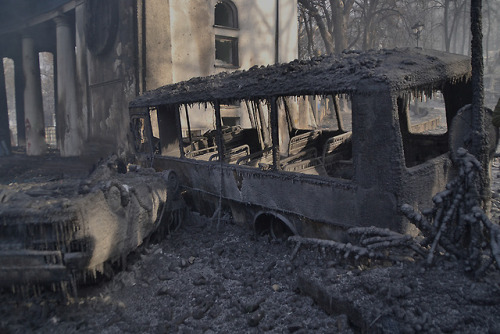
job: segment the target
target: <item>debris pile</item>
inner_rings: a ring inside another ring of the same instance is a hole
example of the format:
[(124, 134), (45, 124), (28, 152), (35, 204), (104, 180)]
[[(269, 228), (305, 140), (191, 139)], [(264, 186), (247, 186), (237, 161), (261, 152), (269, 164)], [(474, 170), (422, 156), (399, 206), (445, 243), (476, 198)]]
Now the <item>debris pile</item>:
[(477, 180), (481, 166), (477, 159), (461, 147), (457, 152), (457, 157), (456, 161), (458, 169), (457, 177), (446, 185), (446, 189), (433, 197), (434, 207), (422, 212), (415, 210), (408, 204), (402, 205), (401, 212), (414, 224), (420, 229), (421, 235), (414, 237), (389, 230), (375, 227), (356, 227), (346, 230), (350, 241), (346, 242), (292, 236), (288, 240), (296, 244), (291, 256), (294, 258), (302, 246), (316, 247), (324, 255), (331, 253), (342, 261), (354, 264), (373, 264), (377, 261), (384, 261), (388, 260), (394, 263), (409, 259), (424, 258), (427, 265), (432, 265), (435, 261), (436, 256), (445, 255), (453, 259), (462, 261), (466, 272), (472, 272), (476, 277), (480, 277), (494, 264), (500, 269), (500, 226), (490, 220), (481, 207), (481, 203)]
[(351, 241), (346, 243), (337, 241), (312, 238), (306, 238), (298, 236), (289, 237), (289, 241), (297, 243), (292, 253), (292, 258), (294, 258), (302, 245), (315, 246), (319, 247), (322, 254), (326, 255), (327, 250), (334, 251), (334, 256), (348, 262), (354, 263), (369, 260), (392, 260), (397, 261), (402, 258), (393, 253), (389, 254), (388, 249), (394, 250), (399, 249), (406, 253), (408, 248), (419, 250), (416, 245), (414, 239), (409, 235), (404, 235), (387, 229), (372, 227), (361, 227), (351, 228), (346, 231), (349, 236)]
[(496, 267), (500, 268), (500, 226), (491, 222), (482, 209), (477, 180), (481, 166), (477, 159), (461, 147), (457, 152), (458, 175), (455, 179), (448, 183), (445, 190), (433, 196), (434, 208), (420, 212), (416, 211), (409, 205), (402, 205), (401, 210), (406, 217), (420, 229), (425, 238), (420, 243), (421, 247), (428, 248), (426, 258), (427, 264), (432, 264), (436, 254), (447, 253), (464, 262), (466, 271), (474, 272), (476, 276), (480, 276), (496, 261)]

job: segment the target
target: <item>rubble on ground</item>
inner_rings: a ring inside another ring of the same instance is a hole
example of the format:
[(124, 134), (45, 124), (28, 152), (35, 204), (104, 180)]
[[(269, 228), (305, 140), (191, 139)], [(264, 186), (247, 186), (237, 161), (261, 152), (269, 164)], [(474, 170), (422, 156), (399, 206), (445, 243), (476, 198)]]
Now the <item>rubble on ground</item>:
[[(270, 332), (287, 333), (354, 333), (358, 332), (377, 333), (443, 333), (500, 332), (500, 272), (492, 265), (479, 277), (466, 273), (464, 263), (441, 251), (435, 254), (430, 267), (426, 257), (409, 248), (405, 254), (399, 246), (408, 242), (407, 238), (387, 232), (384, 240), (375, 240), (371, 234), (351, 233), (360, 243), (386, 255), (377, 245), (385, 240), (394, 244), (394, 257), (356, 257), (357, 252), (335, 252), (335, 247), (330, 248), (305, 240), (275, 241), (268, 235), (261, 236), (232, 224), (229, 218), (221, 224), (190, 212), (179, 229), (157, 244), (144, 245), (128, 257), (124, 270), (116, 272), (114, 277), (97, 285), (79, 287), (78, 299), (66, 299), (49, 291), (43, 291), (28, 298), (19, 298), (5, 289), (0, 295), (0, 331), (10, 333), (44, 333), (63, 332), (112, 333), (135, 332), (155, 333), (176, 332), (200, 332), (209, 333), (242, 331), (250, 333)], [(496, 222), (500, 219), (500, 184), (499, 171), (500, 161), (493, 161), (493, 196), (491, 221)]]

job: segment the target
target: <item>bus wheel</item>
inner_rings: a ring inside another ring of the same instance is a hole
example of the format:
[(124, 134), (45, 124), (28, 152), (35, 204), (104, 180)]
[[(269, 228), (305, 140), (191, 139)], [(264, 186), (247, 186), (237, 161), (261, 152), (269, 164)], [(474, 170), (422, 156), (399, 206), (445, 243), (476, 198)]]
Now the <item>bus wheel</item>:
[(276, 218), (272, 221), (270, 228), (270, 233), (273, 239), (282, 240), (287, 240), (290, 236), (294, 235), (290, 228), (283, 222)]
[(295, 235), (293, 225), (284, 217), (278, 214), (270, 213), (262, 213), (257, 215), (254, 222), (254, 226), (255, 230), (258, 235), (264, 235), (269, 234), (273, 239), (278, 240), (286, 240), (290, 236)]

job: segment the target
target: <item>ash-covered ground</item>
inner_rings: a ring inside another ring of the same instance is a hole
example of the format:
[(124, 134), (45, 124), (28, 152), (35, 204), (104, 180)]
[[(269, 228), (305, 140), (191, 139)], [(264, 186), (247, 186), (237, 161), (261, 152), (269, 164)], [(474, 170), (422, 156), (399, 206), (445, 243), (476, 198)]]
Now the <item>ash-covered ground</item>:
[[(94, 285), (79, 286), (77, 299), (42, 290), (38, 296), (13, 295), (7, 288), (0, 293), (0, 333), (209, 333), (260, 332), (283, 333), (377, 333), (500, 333), (500, 270), (492, 270), (477, 281), (465, 274), (461, 263), (445, 257), (438, 258), (434, 267), (426, 267), (421, 258), (410, 256), (400, 261), (382, 261), (370, 264), (348, 263), (331, 253), (303, 246), (293, 258), (295, 243), (273, 240), (268, 236), (258, 236), (252, 231), (233, 224), (229, 221), (216, 222), (191, 212), (177, 231), (158, 243), (145, 245), (128, 257), (125, 269), (116, 272), (114, 277)], [(500, 161), (497, 157), (493, 165), (493, 221), (498, 222), (500, 218)], [(27, 169), (15, 177), (9, 187), (14, 187), (22, 181), (45, 182), (57, 176), (45, 176), (35, 169)], [(67, 164), (58, 177), (69, 178), (85, 173), (86, 169), (73, 169), (73, 174), (66, 172), (71, 166)], [(333, 314), (328, 314), (326, 310), (338, 310)]]

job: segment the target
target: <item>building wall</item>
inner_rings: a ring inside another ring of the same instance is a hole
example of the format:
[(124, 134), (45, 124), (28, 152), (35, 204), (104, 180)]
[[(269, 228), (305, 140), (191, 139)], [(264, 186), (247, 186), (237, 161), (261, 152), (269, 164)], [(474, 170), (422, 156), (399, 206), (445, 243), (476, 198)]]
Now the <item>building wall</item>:
[[(115, 41), (108, 51), (102, 54), (94, 54), (82, 46), (81, 58), (86, 58), (88, 78), (83, 75), (79, 77), (79, 86), (87, 88), (88, 100), (81, 99), (89, 104), (88, 113), (88, 141), (85, 154), (121, 153), (129, 149), (128, 136), (129, 129), (128, 108), (128, 102), (137, 95), (136, 65), (135, 14), (135, 0), (119, 0), (119, 25)], [(83, 28), (86, 24), (76, 25)]]
[[(214, 27), (214, 9), (218, 0), (143, 0), (145, 5), (144, 15), (146, 30), (139, 35), (140, 43), (145, 43), (145, 81), (147, 90), (156, 88), (160, 86), (189, 79), (193, 77), (210, 75), (222, 71), (233, 70), (229, 68), (215, 66), (215, 35), (219, 34), (238, 38), (239, 60), (238, 69), (247, 69), (255, 65), (265, 65), (275, 63), (276, 1), (272, 0), (233, 0), (238, 12), (239, 29), (235, 31)], [(297, 1), (285, 0), (279, 0), (279, 11), (280, 15), (279, 24), (279, 62), (286, 62), (297, 58), (298, 54), (297, 33)]]
[[(297, 2), (290, 0), (232, 0), (238, 12), (238, 29), (228, 29), (214, 26), (216, 0), (143, 0), (138, 3), (138, 20), (144, 24), (139, 24), (139, 62), (142, 66), (140, 70), (141, 82), (140, 91), (150, 90), (168, 84), (186, 80), (193, 77), (210, 75), (224, 71), (230, 71), (238, 69), (247, 69), (255, 65), (275, 64), (277, 52), (279, 62), (288, 62), (298, 57)], [(217, 66), (215, 58), (215, 39), (216, 35), (238, 38), (238, 67)], [(214, 125), (214, 114), (210, 107), (205, 112), (205, 106), (193, 106), (191, 110), (193, 117), (190, 118), (191, 128), (205, 131)], [(242, 127), (250, 127), (250, 121), (245, 107), (221, 111), (223, 115), (237, 116)], [(279, 36), (276, 42), (277, 4), (279, 5)], [(182, 112), (182, 120), (184, 127), (187, 121)], [(278, 50), (275, 49), (278, 41)]]
[(138, 24), (139, 28), (138, 43), (140, 54), (141, 77), (144, 78), (145, 87), (141, 87), (141, 91), (143, 91), (161, 86), (166, 82), (172, 82), (173, 74), (172, 64), (171, 39), (170, 4), (170, 0), (140, 0), (138, 3)]
[[(70, 130), (65, 123), (68, 114), (63, 110), (55, 110), (58, 118), (57, 131), (60, 137), (69, 131), (78, 132), (78, 137), (84, 142), (83, 147), (67, 151), (65, 155), (76, 155), (105, 156), (111, 152), (120, 153), (130, 150), (129, 136), (128, 102), (142, 92), (164, 85), (200, 76), (205, 76), (228, 70), (247, 69), (255, 65), (274, 64), (277, 50), (280, 63), (297, 58), (297, 0), (233, 0), (238, 12), (239, 29), (229, 30), (214, 26), (216, 0), (108, 0), (104, 3), (96, 0), (52, 0), (45, 5), (33, 0), (12, 1), (8, 17), (21, 13), (33, 3), (37, 4), (39, 11), (17, 27), (0, 23), (0, 52), (3, 57), (9, 56), (10, 44), (20, 45), (21, 36), (29, 29), (36, 43), (35, 52), (51, 51), (57, 59), (55, 21), (62, 15), (70, 21), (73, 43), (68, 50), (74, 46), (76, 53), (74, 74), (77, 108), (69, 114), (80, 123), (77, 130)], [(105, 52), (95, 52), (90, 46), (96, 36), (105, 35), (108, 29), (96, 29), (89, 37), (86, 31), (100, 11), (110, 3), (116, 6), (118, 14), (118, 26), (116, 35)], [(215, 38), (216, 34), (238, 38), (238, 66), (230, 67), (215, 66)], [(213, 112), (206, 112), (199, 120), (191, 119), (191, 126), (201, 127), (205, 124), (213, 124)], [(276, 24), (277, 4), (279, 4), (279, 47), (276, 51)], [(89, 16), (89, 3), (99, 9)], [(15, 59), (17, 67), (21, 65), (19, 54)], [(56, 88), (67, 83), (56, 81)], [(18, 116), (22, 115), (24, 110), (18, 110)], [(23, 92), (15, 92), (21, 97)]]
[(210, 1), (202, 0), (190, 0), (186, 1), (178, 0), (170, 0), (171, 31), (172, 36), (171, 43), (173, 74), (172, 81), (177, 82), (187, 80), (193, 77), (209, 75), (213, 73), (214, 56), (213, 33), (211, 28), (213, 24), (213, 14), (211, 16)]

